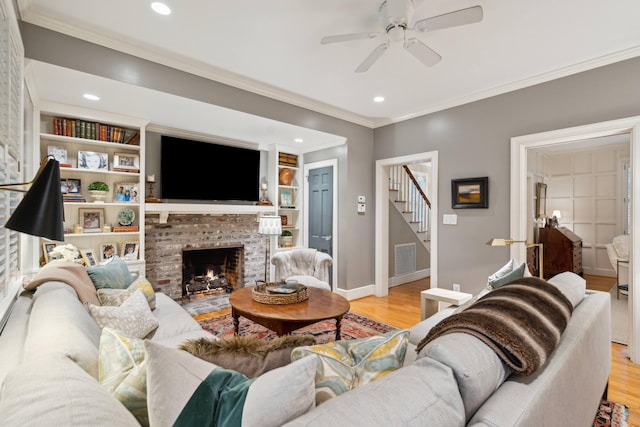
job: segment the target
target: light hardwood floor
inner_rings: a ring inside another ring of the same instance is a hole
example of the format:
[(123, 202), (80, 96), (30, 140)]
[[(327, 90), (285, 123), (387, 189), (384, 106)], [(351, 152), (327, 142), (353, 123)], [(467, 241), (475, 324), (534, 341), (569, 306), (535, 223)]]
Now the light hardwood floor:
[[(420, 320), (420, 291), (429, 288), (429, 279), (425, 279), (390, 288), (388, 297), (382, 298), (371, 296), (351, 301), (351, 311), (400, 328), (410, 327)], [(640, 365), (636, 365), (630, 362), (627, 356), (627, 347), (613, 342), (611, 346), (612, 358), (612, 364), (609, 382), (609, 399), (625, 404), (630, 408), (629, 427), (640, 427)], [(597, 290), (608, 291), (616, 280), (606, 277), (585, 275), (587, 282), (587, 288)]]

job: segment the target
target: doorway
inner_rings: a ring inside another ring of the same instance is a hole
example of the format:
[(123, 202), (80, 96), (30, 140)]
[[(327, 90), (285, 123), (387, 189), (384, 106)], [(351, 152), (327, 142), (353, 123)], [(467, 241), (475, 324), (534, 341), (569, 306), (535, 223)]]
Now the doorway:
[[(527, 193), (527, 158), (528, 150), (543, 147), (628, 133), (631, 141), (631, 186), (633, 194), (635, 188), (640, 188), (640, 173), (634, 165), (640, 165), (640, 117), (623, 119), (517, 137), (511, 138), (511, 207), (510, 211), (511, 223), (511, 234), (515, 240), (526, 239), (528, 226)], [(630, 252), (629, 309), (629, 353), (632, 363), (640, 363), (640, 341), (634, 337), (636, 331), (640, 330), (640, 314), (638, 308), (640, 304), (640, 292), (635, 292), (633, 272), (640, 267), (640, 260), (633, 255), (640, 249), (640, 236), (636, 233), (632, 233)], [(511, 249), (511, 256), (523, 262), (526, 258), (524, 249), (513, 245)], [(640, 224), (640, 209), (635, 209), (631, 204), (631, 229), (635, 229), (634, 224)]]
[(429, 228), (431, 232), (430, 271), (430, 287), (437, 287), (438, 245), (438, 151), (433, 151), (398, 157), (378, 160), (376, 164), (375, 176), (376, 180), (375, 186), (376, 190), (375, 213), (375, 295), (379, 297), (388, 296), (389, 287), (389, 191), (390, 167), (398, 165), (427, 162), (431, 163), (431, 176), (429, 192), (432, 204)]
[(332, 256), (333, 262), (330, 268), (330, 285), (334, 291), (338, 286), (337, 282), (338, 260), (338, 239), (337, 190), (336, 186), (338, 181), (337, 174), (337, 158), (328, 160), (304, 164), (304, 213), (304, 228), (306, 232), (304, 236), (304, 247), (313, 248)]

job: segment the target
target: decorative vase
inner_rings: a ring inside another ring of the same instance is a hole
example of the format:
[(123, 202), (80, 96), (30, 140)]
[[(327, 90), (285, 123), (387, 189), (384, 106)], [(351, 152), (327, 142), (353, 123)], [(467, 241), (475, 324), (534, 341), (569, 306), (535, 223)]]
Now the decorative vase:
[(89, 190), (93, 199), (94, 199), (94, 203), (104, 203), (105, 200), (108, 193), (107, 191), (97, 190)]
[(293, 236), (281, 236), (281, 246), (284, 247), (292, 247), (293, 245)]

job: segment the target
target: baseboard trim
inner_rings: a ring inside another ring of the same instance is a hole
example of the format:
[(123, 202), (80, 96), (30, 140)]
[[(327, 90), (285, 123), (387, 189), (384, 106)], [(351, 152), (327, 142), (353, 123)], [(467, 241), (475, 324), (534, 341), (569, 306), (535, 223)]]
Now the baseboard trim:
[(399, 276), (391, 277), (389, 279), (389, 287), (392, 287), (404, 284), (413, 281), (422, 279), (430, 276), (430, 269), (422, 269), (424, 270), (419, 270), (411, 273)]
[(360, 298), (372, 295), (375, 295), (375, 285), (371, 284), (354, 289), (344, 290), (345, 289), (336, 288), (334, 292), (344, 297), (349, 301)]

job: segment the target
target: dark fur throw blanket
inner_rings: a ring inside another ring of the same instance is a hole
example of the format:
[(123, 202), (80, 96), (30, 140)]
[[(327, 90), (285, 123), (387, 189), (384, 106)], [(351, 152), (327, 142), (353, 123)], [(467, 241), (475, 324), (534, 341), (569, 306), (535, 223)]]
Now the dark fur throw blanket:
[(445, 334), (459, 332), (468, 333), (478, 338), (494, 350), (499, 357), (515, 372), (522, 375), (529, 375), (542, 366), (558, 344), (571, 316), (573, 308), (569, 300), (554, 286), (536, 277), (528, 277), (511, 282), (487, 294), (466, 309), (445, 319), (431, 329), (425, 338), (418, 344), (416, 351), (420, 351), (427, 343)]

